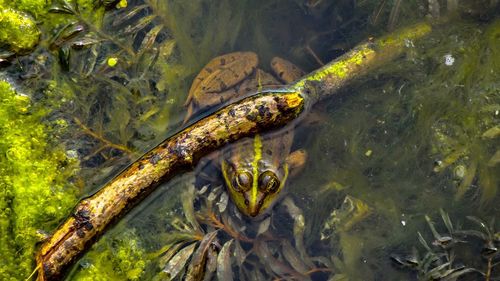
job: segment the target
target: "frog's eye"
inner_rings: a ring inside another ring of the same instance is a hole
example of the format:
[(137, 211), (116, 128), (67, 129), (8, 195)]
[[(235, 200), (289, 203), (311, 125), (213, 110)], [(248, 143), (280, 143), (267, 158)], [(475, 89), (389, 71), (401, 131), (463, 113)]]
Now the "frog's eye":
[(247, 191), (251, 188), (252, 184), (252, 178), (251, 174), (247, 171), (241, 171), (237, 172), (233, 180), (233, 187), (236, 191), (240, 192)]
[(258, 185), (260, 190), (267, 193), (274, 193), (278, 191), (280, 185), (280, 181), (277, 177), (275, 173), (271, 171), (265, 171), (260, 175), (259, 179), (259, 183)]

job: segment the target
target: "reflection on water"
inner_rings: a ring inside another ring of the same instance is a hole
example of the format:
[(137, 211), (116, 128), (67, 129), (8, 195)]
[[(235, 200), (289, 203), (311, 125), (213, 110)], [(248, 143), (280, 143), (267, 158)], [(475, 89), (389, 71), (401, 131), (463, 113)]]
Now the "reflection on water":
[[(383, 280), (492, 280), (500, 276), (497, 268), (500, 233), (494, 219), (499, 213), (500, 133), (500, 23), (494, 11), (498, 1), (478, 1), (474, 4), (448, 0), (449, 7), (438, 1), (310, 1), (303, 0), (285, 1), (139, 1), (129, 1), (126, 8), (108, 10), (102, 25), (84, 13), (74, 18), (85, 19), (88, 29), (81, 31), (73, 24), (64, 28), (50, 45), (57, 55), (44, 51), (36, 51), (52, 59), (39, 63), (26, 84), (52, 77), (70, 103), (54, 115), (65, 116), (84, 137), (75, 133), (62, 143), (79, 153), (85, 187), (81, 194), (90, 193), (122, 167), (179, 127), (185, 115), (184, 102), (193, 78), (212, 57), (235, 51), (253, 51), (266, 63), (279, 54), (310, 71), (335, 58), (359, 42), (412, 22), (438, 16), (443, 22), (435, 26), (433, 34), (420, 42), (408, 42), (405, 56), (346, 87), (335, 97), (317, 104), (309, 115), (296, 126), (292, 150), (304, 148), (309, 156), (301, 173), (287, 181), (286, 196), (265, 216), (253, 221), (240, 214), (226, 194), (219, 169), (206, 159), (197, 170), (163, 185), (107, 233), (74, 267), (68, 279), (115, 280), (162, 280), (168, 277), (205, 280)], [(92, 46), (84, 49), (74, 48), (76, 43)], [(68, 33), (80, 41), (70, 41)]]

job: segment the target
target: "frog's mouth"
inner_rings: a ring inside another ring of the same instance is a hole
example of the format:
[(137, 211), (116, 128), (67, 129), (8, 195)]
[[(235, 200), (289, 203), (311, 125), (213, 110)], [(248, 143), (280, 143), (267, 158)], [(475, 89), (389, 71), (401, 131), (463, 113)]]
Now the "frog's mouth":
[[(243, 206), (235, 204), (240, 212), (247, 217), (252, 220), (260, 220), (267, 217), (271, 213), (275, 206), (281, 202), (286, 192), (280, 192), (280, 194), (276, 194), (271, 198), (266, 198), (267, 194), (259, 194), (256, 201), (248, 201), (248, 205)], [(244, 194), (245, 199), (251, 196), (248, 194)]]
[[(249, 203), (245, 211), (250, 217), (254, 218), (261, 214), (261, 210), (264, 202), (265, 196), (264, 194), (259, 194), (254, 202), (254, 200), (249, 201)], [(263, 213), (269, 209), (267, 208), (266, 208)], [(246, 193), (245, 197), (248, 198), (247, 194)]]

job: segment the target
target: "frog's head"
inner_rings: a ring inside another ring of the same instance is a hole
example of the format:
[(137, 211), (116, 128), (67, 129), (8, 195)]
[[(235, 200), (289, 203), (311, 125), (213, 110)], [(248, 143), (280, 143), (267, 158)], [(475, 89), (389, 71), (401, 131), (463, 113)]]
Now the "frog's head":
[(286, 181), (288, 174), (288, 165), (286, 161), (275, 147), (268, 141), (262, 141), (260, 136), (258, 135), (246, 142), (241, 142), (230, 150), (231, 157), (225, 158), (222, 162), (222, 171), (229, 195), (234, 203), (243, 214), (252, 217), (256, 217), (270, 209), (279, 199)]
[(264, 170), (257, 167), (261, 166), (256, 160), (254, 164), (259, 165), (251, 169), (246, 169), (243, 167), (238, 167), (237, 163), (229, 163), (222, 161), (222, 169), (226, 185), (231, 198), (234, 203), (243, 214), (252, 217), (256, 217), (264, 213), (274, 205), (278, 200), (288, 175), (288, 168), (286, 163), (279, 167), (271, 167), (267, 166)]

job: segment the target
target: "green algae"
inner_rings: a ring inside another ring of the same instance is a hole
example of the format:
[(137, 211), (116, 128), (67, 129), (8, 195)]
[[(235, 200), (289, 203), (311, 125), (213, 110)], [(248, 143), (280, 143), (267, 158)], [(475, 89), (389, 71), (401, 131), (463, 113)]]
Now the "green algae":
[[(432, 233), (424, 233), (426, 227), (424, 213), (434, 217), (441, 207), (448, 210), (454, 222), (471, 215), (485, 219), (498, 213), (499, 166), (490, 162), (498, 148), (500, 139), (482, 137), (485, 133), (498, 125), (500, 97), (498, 78), (500, 67), (499, 20), (487, 23), (458, 21), (436, 28), (429, 38), (408, 45), (409, 53), (394, 64), (388, 64), (368, 78), (355, 82), (353, 86), (341, 90), (338, 97), (321, 105), (330, 115), (318, 134), (311, 136), (300, 131), (308, 129), (299, 127), (295, 132), (314, 160), (307, 163), (303, 177), (291, 182), (290, 190), (299, 198), (311, 198), (305, 202), (315, 202), (312, 209), (305, 204), (306, 221), (311, 218), (307, 243), (314, 248), (319, 242), (314, 237), (325, 218), (344, 196), (353, 196), (362, 200), (372, 209), (372, 214), (347, 234), (354, 241), (363, 241), (363, 249), (353, 249), (342, 243), (342, 232), (328, 242), (331, 248), (343, 253), (339, 258), (351, 261), (344, 270), (357, 279), (368, 280), (378, 272), (386, 271), (386, 280), (407, 280), (388, 262), (388, 256), (402, 245), (409, 251), (412, 246), (419, 247), (416, 236), (418, 230), (426, 237), (432, 237)], [(469, 251), (458, 253), (455, 257), (466, 264), (481, 263), (482, 257)], [(342, 189), (317, 187), (332, 186), (332, 182), (339, 183)], [(436, 169), (444, 161), (449, 165)], [(451, 56), (453, 63), (446, 59)]]
[(49, 1), (41, 0), (20, 0), (12, 1), (0, 0), (0, 6), (7, 6), (23, 12), (29, 13), (36, 18), (37, 18), (46, 14), (47, 12), (47, 8), (49, 4)]
[(38, 42), (40, 36), (40, 32), (34, 20), (26, 14), (9, 8), (5, 8), (0, 4), (0, 46), (5, 45), (10, 50), (16, 53), (21, 53), (26, 52), (34, 48)]
[(93, 246), (91, 251), (81, 260), (79, 264), (81, 268), (70, 278), (73, 280), (83, 281), (90, 280), (88, 281), (96, 280), (100, 281), (117, 280), (144, 280), (142, 277), (149, 262), (147, 254), (139, 239), (135, 229), (126, 229), (115, 235), (105, 237)]
[(67, 179), (75, 174), (77, 161), (67, 157), (63, 147), (58, 147), (51, 143), (50, 127), (41, 122), (46, 114), (47, 110), (31, 104), (30, 98), (16, 92), (8, 82), (0, 81), (0, 146), (0, 235), (1, 239), (0, 280), (17, 280), (26, 278), (33, 269), (33, 264), (35, 245), (39, 240), (39, 231), (49, 231), (58, 224), (60, 219), (65, 217), (76, 201), (75, 190)]

